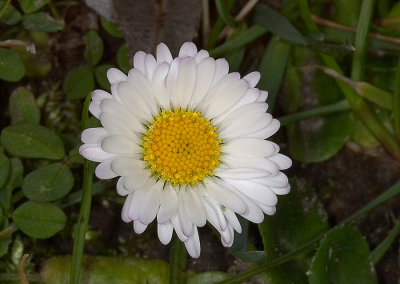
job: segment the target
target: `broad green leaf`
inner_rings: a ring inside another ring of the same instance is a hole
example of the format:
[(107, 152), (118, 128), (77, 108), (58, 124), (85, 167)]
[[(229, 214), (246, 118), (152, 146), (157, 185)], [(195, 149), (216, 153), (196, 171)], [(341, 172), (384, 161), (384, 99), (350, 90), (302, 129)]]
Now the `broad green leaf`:
[(2, 236), (0, 238), (0, 258), (7, 254), (9, 246), (12, 240), (12, 231), (3, 231), (5, 230), (9, 227), (9, 223), (7, 218), (5, 217), (1, 217), (0, 220), (0, 232), (2, 232)]
[(378, 283), (376, 277), (370, 254), (368, 244), (358, 230), (349, 226), (343, 226), (330, 233), (323, 239), (319, 248), (314, 258), (308, 274), (310, 284), (328, 284), (332, 283), (351, 284), (367, 284)]
[(124, 73), (128, 73), (128, 71), (132, 68), (129, 57), (127, 45), (125, 44), (118, 49), (116, 60), (117, 58), (117, 63), (119, 67)]
[(95, 71), (95, 75), (97, 83), (99, 84), (102, 89), (106, 90), (110, 90), (110, 83), (107, 78), (107, 73), (108, 69), (112, 68), (114, 66), (109, 64), (105, 64), (97, 67), (96, 67)]
[[(268, 261), (283, 254), (291, 252), (306, 243), (314, 239), (328, 229), (327, 217), (320, 202), (318, 200), (315, 192), (299, 180), (291, 180), (291, 190), (290, 194), (284, 196), (280, 196), (277, 206), (277, 213), (273, 216), (266, 216), (263, 223), (259, 225), (260, 232), (263, 240), (264, 248)], [(299, 283), (307, 283), (306, 273), (309, 267), (311, 261), (312, 255), (308, 254), (304, 254), (289, 262), (272, 269), (267, 272), (268, 283), (274, 284)]]
[[(7, 4), (9, 4), (5, 10), (3, 12), (0, 18), (1, 22), (2, 22), (8, 25), (14, 25), (20, 21), (22, 17), (19, 11), (10, 3)], [(6, 2), (5, 0), (0, 0), (0, 11), (2, 10)]]
[(216, 271), (206, 271), (208, 272), (203, 272), (198, 274), (194, 274), (194, 275), (188, 277), (187, 284), (206, 284), (204, 283), (210, 284), (217, 283), (220, 281), (227, 279), (230, 275), (224, 272)]
[(353, 117), (351, 113), (342, 113), (319, 118), (315, 118), (312, 120), (306, 120), (298, 124), (288, 126), (288, 133), (290, 142), (289, 147), (290, 152), (293, 158), (304, 163), (313, 163), (325, 161), (332, 157), (341, 149), (351, 136), (353, 129)]
[[(81, 283), (112, 284), (128, 284), (135, 283), (142, 284), (151, 283), (168, 284), (169, 274), (168, 264), (162, 260), (153, 259), (149, 260), (145, 259), (121, 257), (87, 256), (84, 256), (83, 261), (86, 265), (81, 274)], [(57, 256), (46, 261), (41, 270), (42, 281), (46, 284), (68, 284), (71, 264), (71, 256)]]
[(50, 203), (45, 203), (32, 201), (28, 201), (23, 204), (16, 209), (13, 214), (13, 220), (16, 226), (29, 236), (34, 238), (38, 238), (43, 239), (48, 238), (54, 235), (60, 231), (64, 228), (67, 220), (65, 213), (58, 207)]
[(49, 0), (19, 0), (20, 5), (25, 14), (28, 14), (33, 13), (37, 11), (41, 8), (49, 3)]
[(23, 178), (23, 165), (20, 159), (16, 158), (11, 158), (10, 161), (10, 174), (9, 172), (8, 178), (6, 182), (2, 188), (0, 188), (0, 205), (6, 210), (8, 210), (11, 206), (11, 198), (13, 190), (17, 187), (21, 186)]
[(55, 163), (37, 169), (25, 176), (22, 187), (24, 193), (30, 200), (39, 201), (53, 201), (61, 198), (65, 196), (72, 188), (74, 181), (73, 175), (70, 170), (67, 166), (60, 163)]
[(36, 158), (61, 159), (64, 155), (64, 147), (62, 141), (59, 136), (49, 129), (40, 125), (28, 124), (19, 124), (10, 126), (3, 129), (1, 135), (1, 141), (2, 145), (7, 151), (16, 156), (28, 158)]
[(0, 191), (1, 189), (7, 180), (9, 176), (10, 172), (10, 160), (2, 153), (0, 153)]
[(67, 96), (71, 99), (80, 99), (84, 98), (93, 90), (95, 86), (94, 77), (93, 71), (91, 69), (84, 67), (78, 67), (69, 71), (64, 81), (63, 85), (63, 89)]
[(277, 36), (291, 43), (298, 44), (306, 45), (307, 42), (301, 33), (292, 25), (288, 19), (283, 16), (278, 12), (266, 5), (260, 4), (256, 6), (255, 15), (255, 21), (263, 26)]
[(59, 31), (63, 29), (65, 24), (63, 20), (58, 20), (53, 18), (49, 15), (47, 13), (41, 12), (37, 12), (39, 13), (32, 14), (25, 16), (24, 21), (23, 19), (23, 24), (26, 29), (35, 31), (54, 32)]
[(15, 90), (12, 93), (9, 100), (9, 109), (11, 117), (11, 123), (13, 124), (20, 123), (24, 123), (39, 124), (40, 118), (40, 111), (38, 106), (36, 103), (34, 95), (27, 89), (23, 87), (20, 87)]
[(25, 66), (19, 55), (16, 51), (3, 48), (0, 48), (0, 80), (11, 82), (16, 82), (24, 77), (26, 71)]
[(84, 57), (85, 58), (87, 62), (93, 66), (97, 65), (101, 59), (104, 49), (103, 41), (97, 32), (93, 30), (91, 30), (84, 35), (83, 39), (85, 44)]
[(111, 36), (117, 38), (123, 38), (123, 35), (117, 25), (109, 21), (108, 21), (102, 17), (101, 16), (100, 21), (101, 25), (106, 32)]

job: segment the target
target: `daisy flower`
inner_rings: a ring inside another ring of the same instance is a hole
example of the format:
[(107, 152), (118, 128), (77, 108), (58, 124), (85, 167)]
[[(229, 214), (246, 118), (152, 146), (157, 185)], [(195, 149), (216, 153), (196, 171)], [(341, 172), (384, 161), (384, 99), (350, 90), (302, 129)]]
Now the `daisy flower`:
[(107, 76), (111, 84), (111, 94), (102, 90), (93, 91), (89, 111), (99, 119), (103, 127), (85, 129), (81, 137), (83, 144), (80, 148), (80, 154), (91, 161), (99, 162), (94, 174), (101, 179), (119, 177), (116, 187), (118, 194), (126, 197), (122, 212), (122, 221), (133, 222), (134, 231), (140, 235), (156, 218), (158, 237), (163, 244), (169, 244), (174, 230), (193, 258), (199, 257), (201, 249), (198, 228), (204, 226), (207, 221), (219, 231), (223, 245), (229, 247), (233, 244), (234, 232), (242, 233), (236, 213), (255, 223), (263, 222), (264, 214), (272, 215), (276, 212), (277, 195), (287, 194), (290, 189), (287, 177), (280, 171), (291, 167), (291, 159), (279, 153), (279, 145), (266, 140), (279, 129), (280, 123), (266, 112), (268, 107), (265, 102), (268, 93), (255, 88), (260, 78), (259, 72), (253, 72), (242, 78), (238, 72), (229, 73), (229, 65), (225, 59), (214, 59), (204, 50), (198, 51), (192, 42), (182, 44), (178, 57), (174, 58), (164, 43), (158, 45), (155, 57), (140, 51), (134, 55), (134, 66), (127, 75), (114, 68), (108, 69)]

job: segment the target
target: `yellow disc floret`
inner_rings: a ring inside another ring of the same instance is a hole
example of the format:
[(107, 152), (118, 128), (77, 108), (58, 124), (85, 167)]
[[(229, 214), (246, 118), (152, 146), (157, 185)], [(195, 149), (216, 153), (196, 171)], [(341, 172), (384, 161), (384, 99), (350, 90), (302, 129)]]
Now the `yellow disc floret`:
[(198, 112), (187, 110), (181, 110), (176, 108), (170, 111), (162, 110), (160, 114), (155, 117), (155, 121), (149, 126), (148, 130), (143, 137), (143, 158), (156, 176), (174, 184), (195, 184), (202, 180), (207, 176), (212, 176), (214, 168), (219, 165), (220, 147), (222, 140), (218, 138), (217, 129), (206, 119)]

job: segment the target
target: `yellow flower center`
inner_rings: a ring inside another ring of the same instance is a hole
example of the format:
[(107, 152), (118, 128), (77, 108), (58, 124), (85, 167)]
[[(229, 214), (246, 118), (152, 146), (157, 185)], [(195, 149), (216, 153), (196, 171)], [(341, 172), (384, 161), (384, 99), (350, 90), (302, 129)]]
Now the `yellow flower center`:
[(195, 184), (201, 181), (207, 176), (213, 176), (212, 170), (219, 165), (220, 147), (222, 140), (218, 138), (217, 129), (206, 119), (198, 112), (187, 110), (180, 110), (176, 108), (170, 111), (162, 110), (153, 123), (149, 127), (143, 138), (143, 158), (156, 176), (174, 184)]

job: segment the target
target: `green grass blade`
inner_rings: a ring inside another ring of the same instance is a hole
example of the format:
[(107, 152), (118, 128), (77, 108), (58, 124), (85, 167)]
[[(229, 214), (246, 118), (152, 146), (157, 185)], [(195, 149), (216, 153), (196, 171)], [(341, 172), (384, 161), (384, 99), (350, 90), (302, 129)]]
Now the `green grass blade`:
[(235, 26), (236, 28), (237, 24), (233, 17), (231, 16), (230, 11), (230, 7), (229, 2), (228, 4), (226, 0), (215, 0), (216, 7), (219, 15), (225, 23), (226, 24), (234, 28)]
[(392, 104), (393, 102), (393, 119), (394, 127), (396, 135), (398, 141), (400, 141), (400, 57), (396, 73), (395, 84), (393, 99)]

